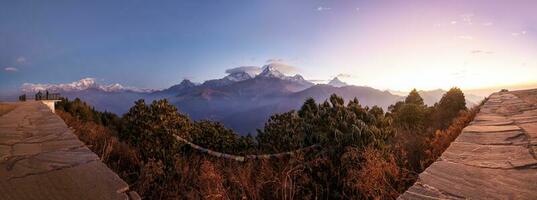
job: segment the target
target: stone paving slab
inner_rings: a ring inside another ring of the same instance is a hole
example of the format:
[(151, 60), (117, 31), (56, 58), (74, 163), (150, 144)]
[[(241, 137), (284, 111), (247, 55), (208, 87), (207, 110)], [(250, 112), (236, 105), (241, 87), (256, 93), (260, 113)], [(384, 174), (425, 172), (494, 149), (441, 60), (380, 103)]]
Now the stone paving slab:
[(104, 164), (100, 161), (99, 157), (92, 152), (77, 138), (60, 118), (49, 110), (45, 105), (39, 102), (24, 102), (19, 104), (14, 110), (0, 117), (0, 199), (115, 199), (127, 199), (138, 196), (129, 191), (129, 186), (118, 176)]
[(497, 132), (493, 133), (481, 132), (462, 132), (460, 136), (454, 142), (466, 142), (475, 144), (490, 145), (524, 145), (528, 144), (528, 140), (526, 134), (522, 131), (509, 131), (505, 132)]
[[(535, 152), (537, 148), (537, 105), (532, 104), (536, 100), (521, 99), (510, 92), (493, 93), (471, 123), (441, 156), (438, 160), (421, 173), (417, 182), (398, 198), (401, 199), (537, 199), (537, 158)], [(524, 94), (525, 91), (517, 91), (517, 94)], [(536, 95), (529, 98), (537, 98)]]

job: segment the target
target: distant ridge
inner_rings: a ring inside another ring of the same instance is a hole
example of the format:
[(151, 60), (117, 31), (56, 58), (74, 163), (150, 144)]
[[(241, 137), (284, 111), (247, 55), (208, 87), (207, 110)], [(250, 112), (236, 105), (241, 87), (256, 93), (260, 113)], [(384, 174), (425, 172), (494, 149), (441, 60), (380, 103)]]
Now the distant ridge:
[[(254, 67), (244, 67), (234, 70), (228, 70), (228, 75), (219, 79), (208, 80), (200, 84), (184, 79), (180, 83), (162, 90), (144, 90), (134, 89), (117, 84), (99, 84), (92, 78), (87, 78), (67, 84), (23, 84), (23, 91), (30, 92), (47, 89), (53, 91), (60, 92), (62, 96), (72, 99), (78, 97), (100, 110), (104, 110), (120, 114), (127, 112), (136, 100), (144, 99), (148, 102), (157, 99), (165, 98), (195, 120), (206, 119), (219, 121), (238, 132), (244, 134), (251, 133), (256, 135), (256, 128), (261, 128), (271, 115), (275, 113), (286, 112), (292, 109), (298, 109), (307, 98), (312, 97), (320, 104), (332, 94), (341, 95), (345, 100), (350, 100), (356, 97), (362, 105), (371, 107), (376, 105), (385, 109), (390, 105), (405, 98), (406, 93), (395, 94), (388, 91), (383, 91), (369, 87), (349, 85), (336, 77), (327, 84), (315, 84), (306, 80), (299, 74), (291, 76), (286, 75), (279, 70), (291, 67), (280, 63), (269, 63), (258, 70)], [(425, 103), (432, 105), (438, 101), (446, 91), (438, 89), (429, 91), (418, 91), (424, 99)], [(469, 105), (475, 104), (480, 101), (480, 97), (465, 94)]]

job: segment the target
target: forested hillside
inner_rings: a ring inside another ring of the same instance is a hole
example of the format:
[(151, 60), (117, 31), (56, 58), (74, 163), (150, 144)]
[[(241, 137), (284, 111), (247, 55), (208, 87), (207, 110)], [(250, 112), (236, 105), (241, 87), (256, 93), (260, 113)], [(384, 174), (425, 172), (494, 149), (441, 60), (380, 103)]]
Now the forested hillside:
[[(79, 99), (72, 101), (65, 99), (57, 104), (57, 112), (75, 132), (109, 167), (115, 171), (145, 198), (154, 199), (199, 198), (210, 199), (373, 199), (394, 199), (415, 181), (418, 173), (422, 171), (435, 160), (476, 114), (477, 108), (467, 109), (464, 96), (459, 88), (451, 88), (435, 106), (427, 106), (416, 90), (412, 91), (404, 101), (398, 102), (385, 111), (379, 107), (363, 107), (356, 98), (348, 102), (334, 94), (322, 103), (310, 98), (305, 101), (300, 109), (273, 115), (255, 137), (241, 136), (219, 123), (208, 121), (194, 121), (179, 111), (166, 100), (156, 100), (149, 104), (139, 99), (128, 112), (120, 117), (110, 113), (97, 111)], [(308, 151), (298, 151), (286, 156), (239, 161), (223, 157), (215, 157), (177, 140), (174, 136), (178, 136), (204, 148), (219, 152), (240, 155), (265, 154), (287, 152), (313, 146), (319, 146)]]

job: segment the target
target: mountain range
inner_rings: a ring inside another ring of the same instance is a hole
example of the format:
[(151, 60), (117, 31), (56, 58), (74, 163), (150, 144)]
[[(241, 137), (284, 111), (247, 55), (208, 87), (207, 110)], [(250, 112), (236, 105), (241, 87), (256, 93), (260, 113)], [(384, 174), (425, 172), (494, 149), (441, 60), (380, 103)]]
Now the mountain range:
[[(182, 112), (188, 115), (195, 120), (205, 119), (218, 121), (242, 134), (256, 134), (256, 129), (261, 128), (272, 114), (298, 109), (307, 98), (312, 97), (320, 104), (332, 94), (338, 94), (348, 101), (356, 96), (362, 105), (370, 107), (376, 105), (385, 109), (390, 105), (404, 99), (405, 95), (392, 91), (383, 91), (369, 87), (349, 85), (336, 77), (327, 84), (315, 84), (305, 79), (300, 75), (288, 76), (280, 71), (279, 63), (271, 63), (262, 67), (259, 73), (237, 70), (220, 79), (208, 80), (200, 84), (194, 83), (188, 80), (184, 80), (178, 84), (162, 90), (137, 89), (116, 84), (105, 85), (99, 84), (93, 78), (86, 78), (76, 82), (63, 84), (36, 84), (24, 83), (21, 90), (26, 93), (32, 93), (41, 90), (48, 90), (52, 92), (60, 92), (62, 96), (72, 99), (78, 97), (92, 105), (99, 110), (105, 110), (119, 114), (126, 113), (136, 100), (143, 98), (148, 102), (158, 99), (166, 98)], [(419, 91), (425, 102), (430, 105), (438, 101), (446, 91), (442, 90), (433, 90), (431, 91)], [(472, 95), (466, 94), (468, 104), (475, 104), (483, 98)]]

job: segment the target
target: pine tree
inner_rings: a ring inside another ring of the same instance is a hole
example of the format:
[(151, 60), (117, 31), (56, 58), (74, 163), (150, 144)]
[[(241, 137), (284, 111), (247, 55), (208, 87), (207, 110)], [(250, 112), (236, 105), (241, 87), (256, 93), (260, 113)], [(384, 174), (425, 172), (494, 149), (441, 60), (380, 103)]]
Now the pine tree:
[(416, 89), (413, 89), (406, 98), (405, 101), (405, 103), (409, 104), (424, 105), (424, 102), (422, 97), (421, 97)]
[(439, 103), (435, 105), (435, 114), (436, 128), (440, 129), (444, 129), (448, 127), (453, 119), (458, 116), (459, 112), (467, 109), (465, 99), (464, 93), (458, 88), (454, 87), (444, 94)]

